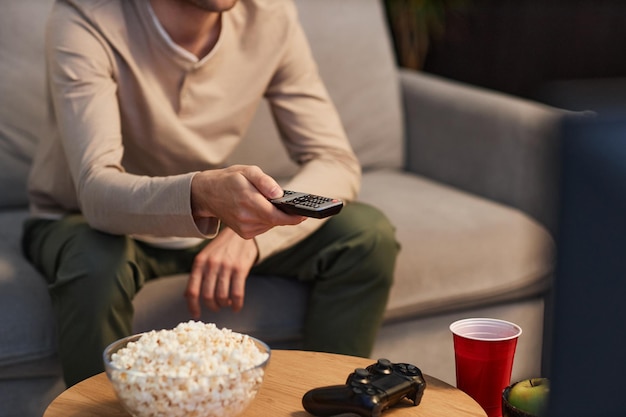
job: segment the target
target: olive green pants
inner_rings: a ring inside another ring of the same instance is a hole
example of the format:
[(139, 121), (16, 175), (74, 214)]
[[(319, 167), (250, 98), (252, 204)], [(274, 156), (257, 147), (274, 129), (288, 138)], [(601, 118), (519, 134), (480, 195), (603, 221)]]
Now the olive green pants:
[[(39, 270), (47, 280), (58, 328), (59, 354), (66, 382), (69, 386), (103, 370), (102, 351), (110, 343), (119, 338), (132, 334), (133, 298), (146, 281), (161, 276), (189, 272), (194, 258), (204, 245), (180, 251), (156, 248), (123, 236), (107, 234), (92, 229), (81, 215), (71, 215), (59, 220), (29, 219), (24, 225), (23, 248), (26, 256)], [(346, 206), (341, 213), (328, 220), (317, 232), (293, 247), (269, 258), (253, 267), (251, 274), (290, 277), (312, 284), (304, 329), (304, 349), (332, 352), (366, 357), (370, 354), (387, 301), (399, 246), (395, 240), (394, 229), (381, 212), (367, 205), (354, 203)]]

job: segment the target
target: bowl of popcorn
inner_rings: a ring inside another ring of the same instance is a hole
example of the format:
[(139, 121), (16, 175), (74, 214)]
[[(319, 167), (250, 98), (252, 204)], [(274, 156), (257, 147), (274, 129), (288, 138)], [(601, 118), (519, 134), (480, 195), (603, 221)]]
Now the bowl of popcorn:
[(219, 329), (214, 324), (190, 321), (180, 324), (173, 329), (153, 331), (134, 335), (118, 340), (107, 347), (103, 354), (106, 373), (113, 386), (115, 393), (126, 410), (135, 417), (233, 417), (241, 414), (255, 397), (261, 386), (271, 353), (269, 347), (258, 339), (226, 329)]

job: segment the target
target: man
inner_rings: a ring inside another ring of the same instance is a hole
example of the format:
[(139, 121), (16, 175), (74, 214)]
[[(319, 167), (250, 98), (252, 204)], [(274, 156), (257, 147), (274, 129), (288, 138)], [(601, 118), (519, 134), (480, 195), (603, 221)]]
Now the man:
[(352, 202), (338, 215), (325, 222), (284, 214), (267, 200), (283, 195), (280, 185), (257, 167), (237, 165), (223, 168), (224, 161), (242, 139), (259, 102), (266, 97), (284, 137), (285, 147), (301, 168), (284, 188), (353, 200), (358, 192), (361, 171), (316, 69), (292, 2), (283, 0), (58, 0), (50, 15), (46, 40), (51, 113), (55, 128), (41, 143), (30, 176), (31, 218), (25, 223), (24, 252), (47, 279), (59, 330), (59, 353), (68, 386), (102, 370), (101, 351), (110, 342), (131, 333), (132, 299), (147, 279), (180, 272), (191, 273), (185, 294), (192, 317), (199, 317), (202, 305), (214, 310), (224, 307), (240, 310), (244, 304), (245, 281), (249, 273), (279, 275), (313, 283), (304, 331), (304, 348), (368, 356), (386, 304), (398, 248), (392, 227), (378, 210)]

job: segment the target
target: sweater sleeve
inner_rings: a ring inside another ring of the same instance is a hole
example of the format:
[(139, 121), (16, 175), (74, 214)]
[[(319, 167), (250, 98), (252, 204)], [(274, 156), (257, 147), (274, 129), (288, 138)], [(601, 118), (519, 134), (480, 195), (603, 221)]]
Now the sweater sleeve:
[[(272, 112), (289, 155), (301, 167), (297, 173), (284, 188), (342, 199), (347, 203), (355, 199), (360, 187), (361, 172), (359, 163), (350, 145), (335, 107), (321, 79), (305, 35), (299, 23), (295, 7), (291, 2), (288, 17), (290, 21), (290, 30), (285, 40), (283, 57), (266, 93)], [(277, 227), (257, 237), (256, 241), (259, 249), (259, 261), (298, 242), (317, 230), (326, 220), (308, 219), (297, 226)]]
[(106, 42), (81, 14), (65, 3), (58, 3), (54, 9), (48, 24), (46, 55), (48, 67), (48, 79), (54, 114), (73, 181), (80, 209), (92, 227), (107, 232), (117, 234), (147, 234), (155, 236), (200, 237), (212, 236), (217, 232), (218, 220), (214, 219), (196, 224), (191, 213), (190, 186), (194, 173), (157, 177), (136, 175), (126, 172), (122, 164), (124, 152), (113, 55)]

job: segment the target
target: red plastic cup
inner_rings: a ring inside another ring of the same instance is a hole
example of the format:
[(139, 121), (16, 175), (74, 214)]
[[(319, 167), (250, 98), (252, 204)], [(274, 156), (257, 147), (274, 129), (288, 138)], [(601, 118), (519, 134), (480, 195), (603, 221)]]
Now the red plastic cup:
[(522, 332), (521, 326), (502, 320), (487, 318), (471, 318), (454, 322), (450, 326), (453, 336), (455, 356), (457, 387), (469, 395), (480, 404), (489, 417), (502, 417), (501, 400), (502, 392), (510, 383), (514, 357), (517, 341)]

